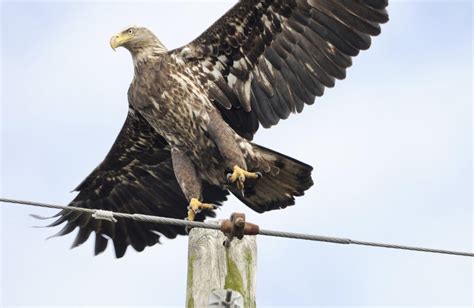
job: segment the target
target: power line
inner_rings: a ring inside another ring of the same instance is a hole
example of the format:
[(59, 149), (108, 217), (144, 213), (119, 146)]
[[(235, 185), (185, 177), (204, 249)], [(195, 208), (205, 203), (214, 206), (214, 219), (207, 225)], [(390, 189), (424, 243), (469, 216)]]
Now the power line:
[(201, 222), (184, 220), (164, 217), (139, 214), (132, 214), (85, 208), (56, 205), (36, 202), (19, 200), (0, 198), (0, 202), (5, 203), (9, 203), (21, 205), (27, 205), (39, 207), (59, 209), (63, 210), (87, 213), (91, 214), (94, 218), (99, 219), (113, 221), (113, 218), (120, 218), (131, 219), (136, 221), (178, 226), (185, 227), (193, 227), (219, 230), (221, 226)]
[[(116, 218), (120, 218), (131, 219), (136, 221), (178, 226), (190, 228), (201, 228), (218, 230), (222, 230), (221, 225), (163, 217), (139, 214), (132, 214), (94, 209), (57, 205), (28, 201), (0, 198), (0, 202), (7, 203), (57, 209), (87, 213), (92, 215), (96, 219), (106, 220), (116, 222)], [(352, 240), (347, 238), (330, 237), (317, 235), (298, 233), (277, 231), (260, 229), (257, 226), (255, 234), (276, 237), (314, 241), (350, 245), (357, 245), (405, 250), (432, 253), (471, 257), (474, 257), (474, 253), (436, 249), (399, 245)]]

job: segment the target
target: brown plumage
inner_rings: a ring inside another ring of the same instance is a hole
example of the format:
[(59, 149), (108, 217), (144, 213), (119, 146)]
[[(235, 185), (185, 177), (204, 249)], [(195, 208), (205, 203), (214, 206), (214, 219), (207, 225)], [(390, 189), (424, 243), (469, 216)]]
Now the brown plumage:
[[(252, 143), (251, 141), (259, 126), (270, 127), (293, 113), (302, 111), (305, 104), (312, 104), (317, 96), (322, 96), (326, 87), (333, 87), (336, 79), (343, 79), (354, 55), (370, 47), (371, 37), (380, 34), (380, 24), (388, 21), (387, 0), (242, 0), (192, 43), (169, 52), (149, 29), (137, 27), (128, 28), (111, 39), (112, 48), (123, 46), (130, 51), (134, 62), (135, 74), (128, 93), (130, 107), (128, 117), (114, 145), (105, 159), (76, 189), (80, 192), (70, 205), (91, 208), (182, 218), (186, 216), (187, 206), (192, 198), (219, 205), (225, 200), (229, 191), (254, 210), (260, 213), (293, 205), (295, 197), (300, 196), (312, 186), (311, 167), (294, 159)], [(95, 254), (105, 251), (109, 238), (113, 241), (117, 257), (122, 257), (129, 245), (140, 251), (159, 242), (160, 235), (172, 238), (185, 233), (182, 228), (140, 223), (119, 219), (117, 224), (95, 220), (90, 215), (62, 211), (53, 226), (66, 222), (60, 236), (80, 227), (73, 247), (84, 243), (93, 231), (96, 237)], [(225, 177), (235, 166), (264, 174), (261, 179), (246, 181), (243, 193)], [(197, 221), (216, 214), (211, 209), (197, 214)]]

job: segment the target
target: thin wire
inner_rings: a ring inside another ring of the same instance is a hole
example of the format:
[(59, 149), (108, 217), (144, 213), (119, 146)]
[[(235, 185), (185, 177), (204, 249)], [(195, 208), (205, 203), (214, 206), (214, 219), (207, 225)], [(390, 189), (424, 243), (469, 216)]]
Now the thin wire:
[(269, 230), (264, 230), (260, 229), (259, 235), (265, 235), (269, 236), (278, 237), (298, 239), (314, 241), (335, 243), (339, 244), (368, 246), (404, 250), (433, 253), (453, 255), (461, 256), (474, 257), (474, 253), (462, 252), (445, 250), (425, 248), (409, 246), (380, 243), (363, 241), (353, 240), (345, 238), (330, 237), (315, 235), (286, 232), (275, 231)]
[[(147, 222), (170, 225), (185, 227), (191, 227), (220, 230), (220, 225), (186, 220), (177, 219), (155, 216), (139, 214), (131, 214), (93, 209), (49, 204), (36, 202), (17, 200), (12, 199), (0, 198), (0, 202), (4, 203), (8, 203), (58, 209), (69, 211), (77, 211), (91, 214), (97, 219), (104, 219), (113, 220), (113, 218), (121, 218), (130, 219), (141, 222)], [(350, 245), (356, 245), (387, 248), (422, 252), (443, 254), (461, 256), (474, 257), (474, 253), (435, 249), (390, 244), (370, 242), (353, 240), (346, 238), (331, 237), (298, 233), (277, 231), (260, 229), (258, 234), (267, 236), (323, 242)]]
[[(113, 216), (111, 217), (130, 219), (141, 222), (149, 222), (153, 223), (171, 225), (185, 227), (193, 227), (211, 229), (220, 230), (220, 226), (201, 222), (184, 220), (164, 217), (147, 215), (139, 214), (131, 214), (118, 212), (108, 211), (78, 207), (64, 206), (28, 201), (10, 199), (0, 198), (0, 202), (5, 203), (9, 203), (21, 205), (25, 205), (49, 208), (59, 209), (69, 211), (81, 212), (88, 213), (94, 215), (101, 212), (107, 212)], [(102, 216), (101, 214), (96, 216)]]

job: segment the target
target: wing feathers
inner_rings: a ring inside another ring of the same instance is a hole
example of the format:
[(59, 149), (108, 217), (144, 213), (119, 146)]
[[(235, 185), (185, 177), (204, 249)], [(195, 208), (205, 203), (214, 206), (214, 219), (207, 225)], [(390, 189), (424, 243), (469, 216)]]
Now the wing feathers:
[(103, 252), (104, 252), (107, 247), (108, 242), (107, 238), (104, 237), (100, 234), (96, 232), (95, 243), (94, 254), (97, 255)]
[[(177, 182), (172, 167), (170, 151), (168, 145), (162, 137), (156, 133), (138, 113), (131, 109), (123, 128), (109, 153), (105, 159), (78, 187), (79, 193), (69, 206), (79, 207), (108, 210), (129, 213), (137, 213), (177, 218), (185, 218), (187, 211), (187, 201)], [(106, 249), (108, 240), (112, 240), (117, 258), (124, 256), (128, 246), (132, 246), (135, 250), (140, 251), (159, 242), (160, 236), (164, 235), (169, 238), (174, 238), (180, 234), (185, 234), (185, 228), (138, 222), (119, 218), (117, 223), (93, 219), (90, 214), (66, 211), (61, 211), (57, 220), (49, 226), (56, 226), (66, 222), (63, 228), (57, 235), (69, 234), (79, 226), (79, 231), (71, 247), (76, 247), (82, 244), (95, 232), (95, 254), (99, 254)], [(219, 204), (226, 199), (226, 192), (217, 189), (213, 192), (212, 199), (205, 200), (214, 203)], [(202, 220), (207, 216), (213, 216), (213, 212), (202, 213), (197, 218)], [(203, 193), (204, 198), (210, 197)]]
[(246, 138), (251, 139), (259, 125), (246, 126), (252, 121), (242, 122), (242, 109), (253, 114), (264, 127), (269, 127), (288, 117), (291, 112), (301, 112), (305, 104), (312, 104), (316, 96), (323, 96), (325, 87), (334, 87), (336, 79), (345, 79), (346, 69), (352, 65), (352, 58), (371, 46), (371, 37), (380, 34), (380, 24), (389, 21), (386, 10), (387, 0), (242, 0), (197, 39), (184, 48), (171, 52), (178, 53), (186, 49), (185, 58), (198, 67), (205, 65), (204, 71), (210, 75), (211, 84), (215, 84), (221, 91), (209, 91), (216, 104), (223, 106), (218, 108), (229, 125)]

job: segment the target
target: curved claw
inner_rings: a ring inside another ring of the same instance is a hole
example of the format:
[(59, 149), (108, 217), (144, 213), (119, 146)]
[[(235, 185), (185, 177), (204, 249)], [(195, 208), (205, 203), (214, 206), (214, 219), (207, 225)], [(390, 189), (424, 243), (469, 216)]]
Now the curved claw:
[(196, 214), (200, 213), (203, 210), (213, 210), (217, 209), (217, 206), (213, 204), (205, 203), (200, 202), (197, 198), (192, 198), (189, 204), (188, 209), (188, 215), (186, 219), (191, 220), (189, 221), (194, 221)]
[(245, 181), (247, 178), (252, 179), (259, 179), (263, 177), (262, 173), (260, 172), (250, 172), (241, 168), (238, 166), (234, 166), (234, 168), (233, 173), (231, 173), (227, 174), (227, 180), (231, 183), (235, 183), (238, 189), (241, 191), (242, 195), (244, 195)]

